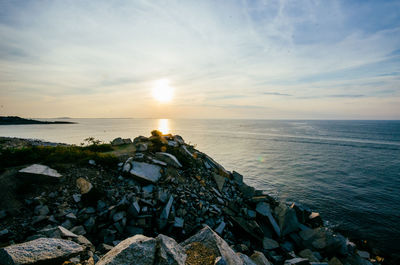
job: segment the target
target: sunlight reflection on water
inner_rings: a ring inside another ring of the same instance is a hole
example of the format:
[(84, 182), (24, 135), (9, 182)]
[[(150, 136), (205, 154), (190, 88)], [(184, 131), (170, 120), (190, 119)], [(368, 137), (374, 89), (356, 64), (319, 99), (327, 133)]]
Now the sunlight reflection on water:
[(169, 133), (170, 129), (169, 128), (169, 119), (159, 119), (158, 122), (158, 130), (164, 134), (165, 134)]

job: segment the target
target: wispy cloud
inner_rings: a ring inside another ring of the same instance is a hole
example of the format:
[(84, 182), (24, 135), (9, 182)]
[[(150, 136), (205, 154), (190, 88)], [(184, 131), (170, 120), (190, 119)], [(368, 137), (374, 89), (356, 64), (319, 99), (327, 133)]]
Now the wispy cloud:
[[(142, 1), (50, 2), (29, 0), (25, 1), (3, 1), (0, 5), (0, 97), (9, 101), (2, 103), (7, 113), (31, 113), (35, 116), (74, 116), (68, 110), (44, 104), (39, 99), (34, 103), (27, 101), (38, 94), (65, 100), (74, 110), (84, 112), (80, 116), (127, 116), (142, 115), (142, 109), (151, 109), (150, 89), (154, 80), (168, 77), (175, 88), (174, 108), (168, 108), (172, 113), (186, 117), (199, 112), (205, 117), (215, 117), (211, 107), (219, 106), (227, 111), (223, 116), (229, 116), (228, 109), (247, 109), (246, 115), (269, 118), (277, 113), (294, 113), (293, 107), (311, 119), (313, 113), (328, 108), (324, 100), (330, 99), (343, 105), (349, 98), (354, 101), (354, 115), (368, 115), (365, 109), (370, 103), (369, 99), (374, 97), (376, 108), (381, 108), (382, 117), (400, 117), (400, 110), (394, 111), (388, 101), (400, 102), (400, 3), (396, 1), (375, 2), (355, 1), (227, 1), (174, 1), (162, 2)], [(352, 114), (331, 102), (331, 112), (339, 118)], [(313, 101), (318, 108), (308, 112), (305, 98)], [(178, 105), (190, 103), (191, 110), (178, 112)], [(89, 107), (77, 106), (77, 98), (82, 99)], [(275, 111), (265, 113), (266, 106)], [(104, 111), (96, 106), (101, 101)], [(98, 112), (87, 111), (91, 107)], [(372, 108), (370, 114), (377, 113)]]

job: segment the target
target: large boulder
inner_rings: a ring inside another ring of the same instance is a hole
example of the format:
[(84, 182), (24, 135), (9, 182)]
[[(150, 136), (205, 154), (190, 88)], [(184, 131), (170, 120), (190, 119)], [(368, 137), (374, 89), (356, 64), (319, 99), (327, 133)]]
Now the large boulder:
[(173, 239), (164, 235), (160, 234), (156, 237), (157, 243), (157, 264), (162, 265), (185, 265), (185, 263), (187, 256), (185, 253), (184, 249)]
[(27, 167), (20, 170), (19, 171), (19, 177), (22, 178), (27, 181), (32, 182), (44, 182), (42, 183), (51, 182), (57, 182), (63, 176), (60, 174), (55, 170), (47, 166), (39, 164), (34, 164), (32, 165)]
[(126, 239), (121, 242), (110, 251), (103, 256), (96, 265), (121, 265), (132, 264), (141, 265), (154, 264), (156, 251), (156, 239), (147, 237), (142, 235), (136, 235)]
[(235, 253), (222, 238), (209, 227), (207, 225), (196, 234), (186, 240), (180, 244), (186, 250), (190, 247), (192, 243), (200, 242), (209, 249), (213, 250), (216, 257), (220, 256), (225, 260), (228, 265), (242, 265), (243, 261)]
[(8, 265), (12, 265), (16, 264), (20, 265), (27, 264), (57, 264), (67, 260), (72, 257), (81, 253), (83, 249), (80, 245), (74, 242), (66, 240), (53, 238), (40, 238), (35, 240), (19, 244), (13, 245), (0, 249), (0, 264)]

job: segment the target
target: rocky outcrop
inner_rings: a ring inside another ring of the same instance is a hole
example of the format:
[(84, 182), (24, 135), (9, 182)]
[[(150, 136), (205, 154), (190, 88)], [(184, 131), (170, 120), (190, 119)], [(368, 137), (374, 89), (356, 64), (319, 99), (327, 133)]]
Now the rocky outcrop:
[[(5, 211), (0, 211), (0, 239), (3, 246), (13, 247), (14, 242), (24, 242), (42, 237), (70, 239), (80, 245), (84, 250), (80, 256), (69, 261), (73, 263), (89, 264), (93, 261), (99, 264), (209, 264), (305, 264), (311, 262), (330, 262), (333, 256), (342, 264), (373, 260), (378, 257), (360, 251), (344, 237), (324, 227), (321, 216), (298, 204), (288, 205), (246, 184), (239, 173), (228, 171), (214, 160), (185, 142), (179, 135), (164, 135), (153, 131), (151, 137), (136, 137), (127, 149), (134, 151), (124, 155), (115, 170), (105, 169), (98, 163), (76, 168), (72, 173), (66, 175), (53, 185), (51, 190), (47, 188), (20, 203), (24, 205), (24, 214), (16, 217)], [(122, 138), (113, 144), (123, 143)]]

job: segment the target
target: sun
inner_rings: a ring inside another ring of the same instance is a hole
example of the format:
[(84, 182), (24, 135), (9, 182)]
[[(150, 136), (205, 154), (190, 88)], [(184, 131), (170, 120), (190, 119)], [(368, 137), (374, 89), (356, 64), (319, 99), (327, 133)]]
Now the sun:
[(171, 101), (173, 97), (174, 88), (169, 85), (169, 80), (167, 79), (161, 79), (156, 81), (154, 86), (152, 90), (152, 94), (154, 98), (155, 99), (160, 102), (162, 103), (166, 103)]

